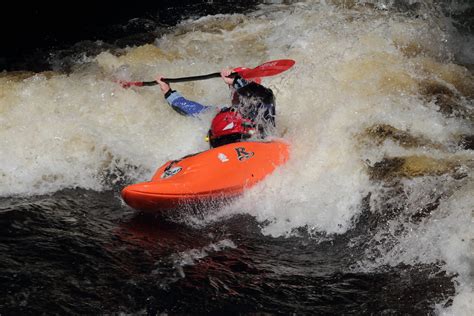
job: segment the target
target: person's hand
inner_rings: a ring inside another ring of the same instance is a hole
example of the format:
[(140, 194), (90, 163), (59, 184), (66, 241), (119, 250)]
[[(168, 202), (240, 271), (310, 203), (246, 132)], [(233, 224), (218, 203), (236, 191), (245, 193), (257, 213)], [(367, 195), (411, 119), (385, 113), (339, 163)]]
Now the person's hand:
[(171, 88), (169, 84), (161, 80), (164, 78), (162, 75), (160, 75), (156, 78), (156, 82), (160, 85), (161, 92), (162, 90), (163, 94), (166, 94), (170, 89), (171, 91)]
[(223, 69), (221, 72), (221, 76), (225, 83), (229, 85), (232, 85), (234, 78), (229, 78), (228, 76), (233, 72), (232, 69)]

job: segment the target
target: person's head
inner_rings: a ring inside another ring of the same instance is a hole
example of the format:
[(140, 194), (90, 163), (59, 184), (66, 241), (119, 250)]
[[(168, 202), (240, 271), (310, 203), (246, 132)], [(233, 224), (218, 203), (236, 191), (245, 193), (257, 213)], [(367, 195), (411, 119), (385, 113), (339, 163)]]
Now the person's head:
[(213, 148), (250, 138), (255, 131), (254, 127), (251, 121), (242, 117), (243, 116), (232, 108), (226, 108), (216, 115), (212, 121), (208, 135), (210, 144)]

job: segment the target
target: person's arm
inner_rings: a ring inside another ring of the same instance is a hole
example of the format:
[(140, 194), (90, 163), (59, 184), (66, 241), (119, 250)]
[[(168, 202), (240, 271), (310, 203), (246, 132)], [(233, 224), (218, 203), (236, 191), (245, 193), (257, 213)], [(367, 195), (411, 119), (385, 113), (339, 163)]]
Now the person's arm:
[(182, 115), (190, 116), (194, 116), (199, 114), (202, 112), (207, 110), (212, 107), (203, 105), (199, 103), (189, 100), (183, 97), (178, 91), (172, 90), (169, 84), (161, 80), (164, 77), (159, 76), (156, 80), (160, 86), (165, 98), (170, 106), (177, 112)]

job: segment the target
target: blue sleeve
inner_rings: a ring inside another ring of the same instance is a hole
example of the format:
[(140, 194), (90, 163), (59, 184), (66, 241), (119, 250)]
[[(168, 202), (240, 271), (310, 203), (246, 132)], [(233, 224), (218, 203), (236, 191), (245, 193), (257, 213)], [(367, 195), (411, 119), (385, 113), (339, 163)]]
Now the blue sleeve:
[(179, 92), (173, 91), (166, 99), (167, 101), (173, 109), (182, 115), (190, 116), (194, 116), (200, 114), (200, 113), (208, 110), (212, 106), (205, 106), (193, 101), (188, 100), (182, 96)]

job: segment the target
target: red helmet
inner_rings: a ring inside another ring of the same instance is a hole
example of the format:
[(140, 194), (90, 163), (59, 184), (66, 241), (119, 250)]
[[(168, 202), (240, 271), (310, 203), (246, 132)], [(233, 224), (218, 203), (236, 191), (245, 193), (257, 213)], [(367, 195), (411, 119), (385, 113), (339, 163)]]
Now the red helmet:
[(254, 129), (252, 121), (248, 119), (244, 119), (241, 114), (231, 109), (226, 109), (216, 115), (213, 119), (211, 125), (211, 135), (215, 138), (223, 136), (237, 133), (242, 134), (252, 134)]
[(242, 139), (249, 138), (255, 131), (254, 125), (251, 120), (243, 118), (241, 114), (231, 109), (224, 109), (213, 118), (209, 133), (209, 137), (212, 147), (216, 147), (223, 144), (238, 141)]

